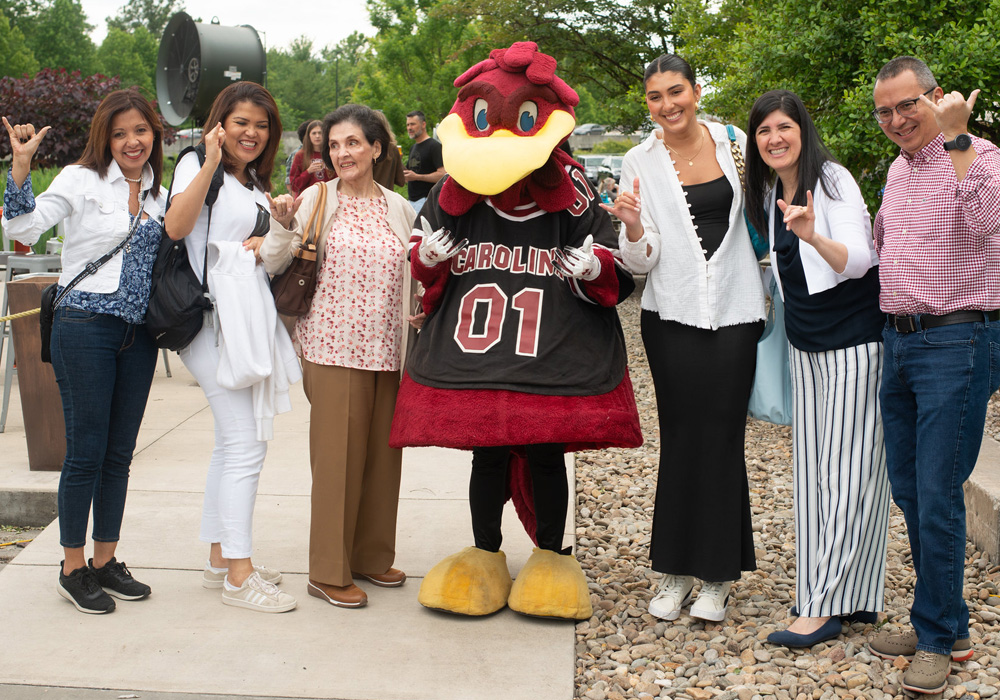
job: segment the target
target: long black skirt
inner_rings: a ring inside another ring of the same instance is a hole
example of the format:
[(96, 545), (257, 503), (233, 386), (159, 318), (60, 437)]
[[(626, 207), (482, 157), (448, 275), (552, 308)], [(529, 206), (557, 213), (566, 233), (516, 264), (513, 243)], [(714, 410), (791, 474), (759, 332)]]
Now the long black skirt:
[(747, 408), (756, 365), (756, 344), (763, 331), (764, 321), (706, 330), (660, 319), (657, 313), (643, 309), (641, 316), (641, 331), (657, 398), (660, 435), (660, 457), (651, 542), (651, 566), (656, 571), (677, 575), (690, 575), (706, 581), (732, 581), (756, 567), (744, 449)]

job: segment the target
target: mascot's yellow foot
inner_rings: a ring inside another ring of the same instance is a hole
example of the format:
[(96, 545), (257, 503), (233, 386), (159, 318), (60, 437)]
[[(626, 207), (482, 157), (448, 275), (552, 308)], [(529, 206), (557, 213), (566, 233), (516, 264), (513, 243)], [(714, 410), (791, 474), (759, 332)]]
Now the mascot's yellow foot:
[(589, 619), (593, 613), (586, 578), (574, 554), (562, 555), (552, 551), (536, 548), (515, 580), (508, 601), (509, 607), (517, 612), (532, 616), (581, 620)]
[(504, 607), (511, 589), (512, 581), (507, 567), (505, 554), (501, 551), (495, 553), (472, 547), (467, 547), (458, 553), (448, 556), (433, 567), (424, 578), (418, 594), (418, 602), (426, 607), (469, 616), (479, 616), (491, 614)]

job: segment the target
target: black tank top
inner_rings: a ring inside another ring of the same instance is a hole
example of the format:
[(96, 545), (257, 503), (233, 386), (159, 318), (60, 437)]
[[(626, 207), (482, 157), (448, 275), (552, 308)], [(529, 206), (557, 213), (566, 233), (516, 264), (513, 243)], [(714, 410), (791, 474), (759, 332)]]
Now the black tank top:
[(733, 199), (733, 190), (727, 178), (723, 176), (708, 182), (682, 186), (706, 260), (710, 259), (720, 246), (729, 227), (729, 217)]

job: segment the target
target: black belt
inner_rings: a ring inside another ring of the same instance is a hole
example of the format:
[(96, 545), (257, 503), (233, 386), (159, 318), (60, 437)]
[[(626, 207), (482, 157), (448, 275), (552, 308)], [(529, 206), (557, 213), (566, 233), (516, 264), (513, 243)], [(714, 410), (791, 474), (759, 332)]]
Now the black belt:
[(887, 314), (888, 324), (894, 327), (898, 333), (908, 333), (918, 331), (922, 329), (952, 325), (961, 323), (989, 321), (993, 322), (1000, 321), (1000, 310), (987, 311), (971, 310), (963, 310), (941, 315), (924, 314), (903, 316)]

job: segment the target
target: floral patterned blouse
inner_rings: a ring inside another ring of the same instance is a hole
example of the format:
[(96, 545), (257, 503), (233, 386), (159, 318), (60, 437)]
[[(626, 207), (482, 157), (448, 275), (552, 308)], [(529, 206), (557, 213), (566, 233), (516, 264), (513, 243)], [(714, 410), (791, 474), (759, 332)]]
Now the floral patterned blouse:
[(318, 276), (316, 292), (309, 312), (297, 321), (296, 333), (304, 358), (312, 363), (375, 371), (397, 371), (401, 368), (400, 351), (403, 328), (402, 299), (405, 253), (402, 243), (388, 225), (388, 207), (384, 198), (360, 198), (339, 194), (337, 212), (326, 242), (325, 258)]

